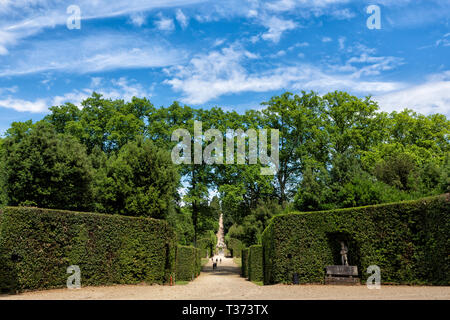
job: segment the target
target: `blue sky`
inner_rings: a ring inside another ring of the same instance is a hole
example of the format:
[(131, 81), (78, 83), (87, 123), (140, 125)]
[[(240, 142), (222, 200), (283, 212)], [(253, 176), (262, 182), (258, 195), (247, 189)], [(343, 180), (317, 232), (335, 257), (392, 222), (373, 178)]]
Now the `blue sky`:
[[(293, 92), (314, 90), (322, 94), (334, 90), (344, 90), (361, 97), (371, 94), (384, 111), (412, 109), (424, 114), (442, 113), (450, 117), (450, 1), (446, 0), (357, 0), (272, 0), (268, 1), (246, 0), (154, 0), (103, 1), (99, 0), (0, 0), (0, 133), (4, 133), (13, 121), (39, 120), (47, 113), (50, 106), (71, 102), (77, 104), (95, 91), (111, 98), (147, 97), (157, 106), (167, 106), (176, 100), (192, 106), (208, 108), (215, 106), (240, 112), (261, 107), (260, 103), (287, 90)], [(369, 5), (377, 5), (381, 10), (381, 29), (368, 29), (366, 22), (370, 15), (366, 12)], [(72, 4), (81, 9), (81, 29), (68, 29), (67, 22), (72, 13), (66, 10)]]

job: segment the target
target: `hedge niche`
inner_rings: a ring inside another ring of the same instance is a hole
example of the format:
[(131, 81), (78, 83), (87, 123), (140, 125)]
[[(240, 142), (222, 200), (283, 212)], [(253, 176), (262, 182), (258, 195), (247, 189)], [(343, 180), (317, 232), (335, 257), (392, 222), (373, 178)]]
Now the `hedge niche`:
[(248, 248), (244, 248), (243, 250), (242, 248), (241, 259), (241, 276), (245, 278), (249, 277), (248, 276), (248, 260), (249, 250)]
[(226, 245), (228, 250), (229, 250), (231, 257), (235, 257), (239, 258), (241, 256), (241, 252), (244, 247), (245, 247), (241, 241), (237, 239), (233, 238), (229, 238), (227, 241)]
[(450, 285), (449, 235), (450, 231), (450, 194), (397, 203), (310, 213), (292, 213), (274, 217), (263, 234), (264, 260), (264, 284), (292, 283), (293, 274), (297, 272), (300, 283), (322, 283), (324, 279), (324, 267), (328, 265), (341, 264), (339, 249), (340, 240), (346, 242), (349, 249), (348, 255), (349, 265), (357, 265), (360, 277), (363, 282), (370, 276), (366, 272), (369, 265), (380, 266), (382, 283), (409, 284)]
[(257, 281), (255, 282), (263, 281), (263, 247), (260, 245), (253, 245), (249, 247), (248, 252), (248, 277), (250, 281)]
[(193, 280), (193, 277), (197, 277), (200, 273), (201, 269), (201, 249), (195, 248), (191, 246), (177, 246), (176, 263), (176, 281), (189, 281)]
[(79, 265), (81, 272), (81, 286), (95, 285), (147, 283), (166, 283), (175, 269), (175, 234), (165, 221), (146, 218), (128, 217), (122, 216), (20, 207), (5, 207), (0, 212), (0, 290), (4, 292), (64, 287), (70, 274), (67, 274), (67, 268), (72, 265)]

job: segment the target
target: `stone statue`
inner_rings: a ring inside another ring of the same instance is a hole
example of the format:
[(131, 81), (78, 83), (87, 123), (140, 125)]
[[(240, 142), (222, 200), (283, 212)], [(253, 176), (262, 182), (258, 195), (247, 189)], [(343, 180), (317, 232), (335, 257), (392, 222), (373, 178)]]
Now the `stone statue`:
[(348, 256), (347, 258), (348, 249), (343, 241), (341, 241), (341, 252), (340, 250), (342, 265), (344, 265), (348, 266)]

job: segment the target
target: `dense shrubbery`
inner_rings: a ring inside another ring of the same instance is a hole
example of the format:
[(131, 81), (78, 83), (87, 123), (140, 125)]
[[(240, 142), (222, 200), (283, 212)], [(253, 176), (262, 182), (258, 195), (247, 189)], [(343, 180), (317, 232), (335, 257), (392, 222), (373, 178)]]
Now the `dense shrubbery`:
[(367, 278), (365, 272), (369, 265), (378, 265), (381, 269), (382, 283), (450, 285), (450, 259), (448, 254), (450, 222), (450, 194), (404, 202), (330, 211), (307, 213), (293, 213), (274, 217), (269, 226), (263, 233), (264, 259), (264, 280), (265, 284), (276, 283), (291, 283), (294, 272), (298, 274), (301, 283), (323, 282), (325, 265), (340, 264), (339, 241), (345, 241), (349, 248), (349, 264), (357, 266), (363, 281)]
[(228, 250), (229, 250), (232, 257), (239, 257), (241, 256), (241, 252), (244, 247), (244, 246), (240, 240), (233, 238), (229, 238), (227, 239), (226, 240), (226, 245)]
[(191, 281), (195, 277), (199, 275), (201, 270), (201, 250), (190, 246), (177, 246), (176, 263), (176, 281)]
[(247, 278), (248, 276), (248, 272), (249, 268), (248, 264), (249, 250), (248, 248), (244, 248), (243, 250), (242, 248), (241, 259), (241, 275), (242, 277)]
[(0, 289), (4, 291), (18, 291), (30, 289), (40, 289), (58, 287), (65, 287), (68, 276), (66, 268), (71, 265), (78, 265), (81, 270), (81, 286), (96, 285), (104, 285), (116, 283), (166, 283), (175, 269), (175, 234), (165, 221), (144, 218), (124, 217), (120, 216), (18, 207), (5, 207), (0, 213)]
[(254, 245), (249, 247), (248, 252), (248, 277), (250, 281), (263, 281), (263, 247), (260, 245)]
[[(215, 234), (214, 236), (213, 234), (211, 237), (207, 238), (203, 238), (197, 241), (197, 247), (201, 249), (202, 249), (202, 256), (205, 257), (208, 255), (210, 257), (214, 255), (215, 247), (216, 243), (217, 243)], [(213, 236), (215, 237), (213, 238), (212, 236)]]

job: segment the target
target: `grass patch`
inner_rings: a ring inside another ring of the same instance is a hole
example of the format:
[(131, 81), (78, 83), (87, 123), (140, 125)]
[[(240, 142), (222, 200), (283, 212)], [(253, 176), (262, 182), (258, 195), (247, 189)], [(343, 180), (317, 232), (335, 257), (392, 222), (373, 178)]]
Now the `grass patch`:
[(205, 266), (208, 262), (210, 259), (208, 258), (202, 258), (201, 261), (201, 266)]
[(185, 281), (181, 280), (179, 281), (175, 281), (175, 284), (178, 285), (186, 285), (190, 282), (189, 281)]

